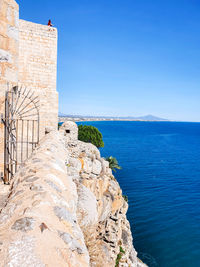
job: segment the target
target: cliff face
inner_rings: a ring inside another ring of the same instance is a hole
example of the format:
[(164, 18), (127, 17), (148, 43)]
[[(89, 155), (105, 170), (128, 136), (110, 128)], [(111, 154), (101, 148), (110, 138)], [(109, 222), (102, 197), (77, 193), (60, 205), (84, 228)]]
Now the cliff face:
[(135, 266), (146, 266), (137, 258), (137, 254), (132, 244), (132, 237), (129, 223), (126, 218), (126, 214), (128, 206), (122, 195), (120, 187), (112, 174), (107, 161), (100, 157), (99, 151), (95, 146), (78, 141), (77, 136), (78, 131), (75, 123), (67, 122), (61, 127), (60, 132), (51, 132), (42, 140), (39, 146), (14, 177), (8, 197), (0, 214), (0, 258), (1, 266), (78, 266), (82, 267), (87, 266)]

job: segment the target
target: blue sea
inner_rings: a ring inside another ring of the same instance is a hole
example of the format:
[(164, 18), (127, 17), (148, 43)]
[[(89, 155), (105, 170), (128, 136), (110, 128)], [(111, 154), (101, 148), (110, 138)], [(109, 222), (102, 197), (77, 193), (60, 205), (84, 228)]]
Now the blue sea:
[(95, 126), (102, 132), (105, 146), (101, 151), (102, 156), (106, 157), (111, 155), (117, 158), (123, 169), (116, 172), (116, 177), (119, 182), (124, 194), (128, 196), (129, 207), (128, 216), (131, 225), (133, 236), (133, 242), (140, 258), (151, 267), (200, 267), (200, 123), (168, 122), (114, 122), (84, 122), (84, 124)]

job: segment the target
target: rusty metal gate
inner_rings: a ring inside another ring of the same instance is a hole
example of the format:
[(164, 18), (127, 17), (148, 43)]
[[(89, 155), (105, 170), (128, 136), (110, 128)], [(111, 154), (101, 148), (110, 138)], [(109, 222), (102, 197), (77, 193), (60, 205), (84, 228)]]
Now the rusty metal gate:
[(6, 92), (5, 103), (5, 116), (2, 116), (2, 120), (4, 124), (4, 181), (7, 185), (20, 166), (32, 153), (39, 141), (39, 97), (34, 95), (35, 94), (26, 88), (16, 86)]

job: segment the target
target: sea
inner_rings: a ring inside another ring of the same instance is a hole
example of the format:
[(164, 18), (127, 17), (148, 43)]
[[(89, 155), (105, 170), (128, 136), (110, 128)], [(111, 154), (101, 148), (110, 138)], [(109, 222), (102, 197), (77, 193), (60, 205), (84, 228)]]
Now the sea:
[(150, 267), (200, 267), (200, 123), (173, 122), (109, 121), (85, 122), (80, 124), (92, 125), (98, 128), (102, 134), (105, 145), (101, 150), (101, 156), (106, 157), (111, 156), (116, 157), (122, 169), (116, 171), (115, 176), (123, 190), (123, 194), (128, 196), (129, 209), (127, 214), (131, 227), (133, 235), (133, 243), (135, 248), (138, 253), (138, 257)]

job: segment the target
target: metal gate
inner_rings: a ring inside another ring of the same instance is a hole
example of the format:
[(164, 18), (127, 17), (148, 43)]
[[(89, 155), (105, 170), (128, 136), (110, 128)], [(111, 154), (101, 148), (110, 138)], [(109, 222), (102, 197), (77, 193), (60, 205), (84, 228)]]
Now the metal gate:
[(39, 141), (39, 97), (34, 95), (31, 91), (26, 88), (16, 86), (6, 92), (5, 103), (5, 117), (2, 116), (2, 120), (4, 124), (4, 181), (7, 185), (20, 166), (32, 153)]

